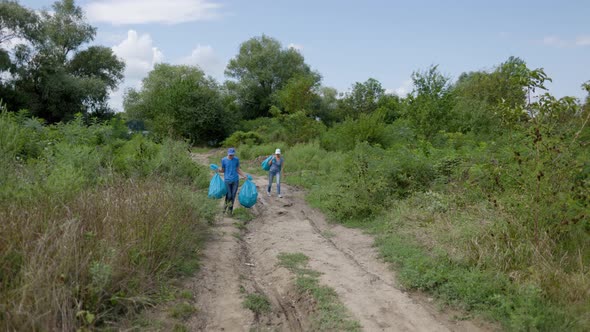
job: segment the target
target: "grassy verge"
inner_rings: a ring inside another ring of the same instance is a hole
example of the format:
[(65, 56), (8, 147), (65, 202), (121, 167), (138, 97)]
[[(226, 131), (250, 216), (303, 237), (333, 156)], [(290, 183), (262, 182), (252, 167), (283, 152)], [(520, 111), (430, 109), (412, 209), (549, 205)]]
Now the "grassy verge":
[(508, 208), (518, 196), (517, 191), (497, 194), (505, 202), (503, 207), (495, 200), (480, 194), (474, 184), (463, 180), (467, 173), (464, 169), (458, 169), (459, 179), (454, 181), (449, 170), (457, 164), (457, 159), (448, 157), (453, 151), (429, 151), (428, 155), (419, 150), (385, 150), (365, 145), (347, 153), (324, 151), (315, 144), (294, 146), (289, 152), (292, 167), (289, 176), (290, 181), (299, 183), (309, 190), (307, 199), (311, 205), (320, 209), (332, 220), (370, 232), (375, 236), (377, 247), (386, 261), (392, 264), (402, 285), (407, 288), (428, 292), (445, 303), (463, 310), (469, 315), (474, 315), (498, 322), (507, 330), (531, 330), (548, 331), (557, 330), (584, 331), (590, 322), (590, 270), (588, 262), (589, 244), (586, 231), (582, 226), (569, 230), (565, 226), (557, 236), (547, 232), (536, 234), (524, 215)]
[(349, 313), (345, 306), (340, 302), (337, 294), (332, 288), (320, 285), (318, 272), (311, 270), (306, 267), (309, 258), (303, 254), (299, 253), (280, 253), (278, 257), (280, 266), (287, 268), (297, 276), (296, 284), (299, 291), (311, 295), (316, 302), (316, 309), (311, 317), (312, 323), (311, 328), (315, 331), (360, 331), (361, 327), (359, 323), (351, 318)]
[(47, 127), (30, 119), (21, 119), (11, 114), (0, 114), (0, 204), (0, 330), (74, 330), (116, 328), (118, 323), (126, 318), (130, 320), (143, 308), (167, 300), (171, 280), (191, 274), (198, 270), (198, 254), (209, 220), (214, 219), (215, 207), (202, 190), (207, 184), (206, 171), (190, 160), (185, 144), (168, 140), (159, 145), (142, 136), (127, 137), (127, 129), (120, 130), (114, 125), (85, 126), (79, 121)]

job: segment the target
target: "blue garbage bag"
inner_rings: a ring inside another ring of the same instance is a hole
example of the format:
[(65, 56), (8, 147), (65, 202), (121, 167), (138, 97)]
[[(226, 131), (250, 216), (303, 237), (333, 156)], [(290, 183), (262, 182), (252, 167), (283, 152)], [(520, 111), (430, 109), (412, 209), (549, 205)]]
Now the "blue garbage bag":
[(214, 171), (216, 171), (219, 167), (218, 165), (214, 164), (210, 164), (209, 168)]
[(215, 174), (211, 180), (209, 186), (208, 197), (214, 199), (219, 199), (225, 196), (227, 192), (227, 188), (225, 183), (219, 174)]
[(256, 185), (251, 181), (252, 177), (248, 175), (248, 178), (242, 186), (238, 196), (239, 201), (241, 205), (247, 208), (250, 208), (255, 205), (258, 195)]
[(273, 156), (271, 155), (263, 161), (261, 165), (263, 170), (268, 171), (270, 170), (271, 164), (270, 166), (270, 161), (271, 161)]

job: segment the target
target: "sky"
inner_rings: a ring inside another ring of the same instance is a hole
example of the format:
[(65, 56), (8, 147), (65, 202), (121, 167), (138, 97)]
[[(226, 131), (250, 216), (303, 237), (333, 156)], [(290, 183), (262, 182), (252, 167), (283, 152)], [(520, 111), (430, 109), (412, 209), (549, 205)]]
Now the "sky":
[[(122, 111), (123, 91), (127, 88), (141, 88), (141, 81), (157, 62), (197, 65), (220, 82), (225, 80), (224, 69), (230, 59), (237, 55), (240, 44), (250, 38), (264, 34), (278, 39), (284, 47), (297, 48), (311, 67), (322, 75), (322, 84), (345, 92), (356, 82), (363, 82), (370, 78), (376, 78), (388, 92), (404, 95), (412, 91), (411, 74), (436, 64), (443, 74), (454, 80), (463, 72), (492, 69), (512, 56), (521, 57), (530, 68), (542, 68), (554, 81), (547, 86), (556, 97), (571, 96), (582, 98), (586, 96), (579, 86), (590, 79), (590, 1), (586, 0), (510, 0), (416, 0), (412, 1), (382, 0), (299, 0), (295, 1), (279, 0), (77, 0), (77, 4), (84, 8), (88, 21), (99, 29), (94, 43), (110, 47), (126, 63), (125, 80), (111, 98), (111, 106)], [(35, 9), (50, 9), (53, 0), (19, 0), (22, 5)]]

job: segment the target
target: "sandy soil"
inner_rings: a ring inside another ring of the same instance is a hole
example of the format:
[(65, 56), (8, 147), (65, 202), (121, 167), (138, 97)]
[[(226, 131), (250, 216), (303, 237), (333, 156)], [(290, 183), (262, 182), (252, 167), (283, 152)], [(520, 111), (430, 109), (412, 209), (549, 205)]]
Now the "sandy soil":
[[(453, 321), (450, 313), (441, 313), (425, 296), (411, 296), (396, 285), (395, 274), (379, 257), (373, 245), (373, 239), (359, 230), (327, 223), (322, 214), (308, 206), (304, 199), (304, 191), (282, 184), (284, 197), (279, 199), (274, 191), (272, 198), (266, 195), (266, 178), (255, 176), (255, 182), (259, 190), (259, 199), (252, 212), (256, 217), (243, 229), (236, 228), (234, 219), (225, 217), (217, 221), (212, 230), (211, 238), (204, 252), (201, 270), (197, 276), (189, 281), (187, 286), (194, 291), (198, 311), (187, 324), (190, 330), (199, 331), (308, 331), (310, 324), (308, 317), (313, 310), (313, 302), (294, 290), (294, 275), (286, 269), (277, 266), (277, 255), (282, 252), (289, 253), (301, 252), (309, 257), (309, 267), (321, 273), (320, 282), (334, 289), (355, 320), (359, 321), (364, 331), (480, 331), (485, 329), (469, 321)], [(242, 307), (245, 294), (254, 292), (265, 295), (272, 304), (272, 312), (259, 316)], [(207, 156), (195, 154), (194, 159), (206, 164)]]

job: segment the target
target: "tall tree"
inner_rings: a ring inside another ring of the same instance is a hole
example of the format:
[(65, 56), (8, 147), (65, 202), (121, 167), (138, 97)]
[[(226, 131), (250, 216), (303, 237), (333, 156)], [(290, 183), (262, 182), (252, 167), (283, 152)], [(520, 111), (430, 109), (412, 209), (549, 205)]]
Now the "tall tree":
[[(13, 98), (8, 104), (9, 109), (15, 110), (23, 108), (29, 109), (33, 115), (43, 118), (50, 122), (55, 122), (72, 119), (76, 113), (100, 117), (108, 116), (113, 113), (108, 104), (108, 93), (116, 88), (123, 77), (124, 63), (116, 57), (110, 48), (94, 46), (83, 49), (93, 40), (97, 30), (86, 22), (82, 9), (72, 0), (61, 0), (53, 4), (51, 13), (45, 11), (36, 16), (38, 21), (34, 34), (25, 32), (34, 30), (27, 28), (21, 35), (27, 38), (27, 42), (16, 47), (12, 59), (14, 69), (10, 81), (4, 85), (10, 87)], [(10, 6), (20, 6), (12, 2)]]
[(238, 55), (230, 61), (225, 71), (226, 75), (236, 80), (228, 83), (228, 88), (236, 95), (237, 101), (244, 117), (250, 119), (268, 115), (277, 91), (281, 90), (291, 78), (310, 75), (319, 82), (319, 75), (312, 72), (309, 66), (305, 63), (302, 55), (296, 50), (292, 48), (282, 48), (280, 42), (273, 38), (263, 35), (259, 37), (254, 37), (241, 44)]
[(177, 66), (166, 64), (157, 64), (144, 80), (141, 90), (131, 90), (127, 92), (124, 101), (125, 110), (130, 120), (144, 120), (150, 131), (160, 136), (171, 136), (177, 138), (185, 138), (194, 143), (219, 143), (232, 129), (233, 115), (226, 112), (218, 84), (211, 78), (207, 77), (198, 67), (184, 66)]
[(345, 94), (343, 98), (339, 100), (339, 106), (334, 117), (339, 121), (343, 121), (347, 118), (357, 119), (362, 114), (372, 114), (378, 107), (379, 100), (385, 95), (385, 90), (379, 81), (373, 78), (369, 78), (366, 82), (357, 82), (353, 85), (351, 90)]
[(305, 75), (291, 78), (283, 88), (276, 93), (278, 103), (286, 112), (291, 114), (298, 111), (302, 111), (307, 114), (313, 115), (314, 111), (319, 108), (319, 82), (314, 75)]
[(412, 74), (412, 79), (414, 87), (413, 91), (408, 97), (408, 105), (405, 116), (409, 118), (420, 132), (427, 137), (432, 137), (441, 130), (454, 131), (452, 114), (454, 102), (451, 89), (450, 79), (439, 72), (438, 66), (432, 66), (424, 71), (417, 71)]

